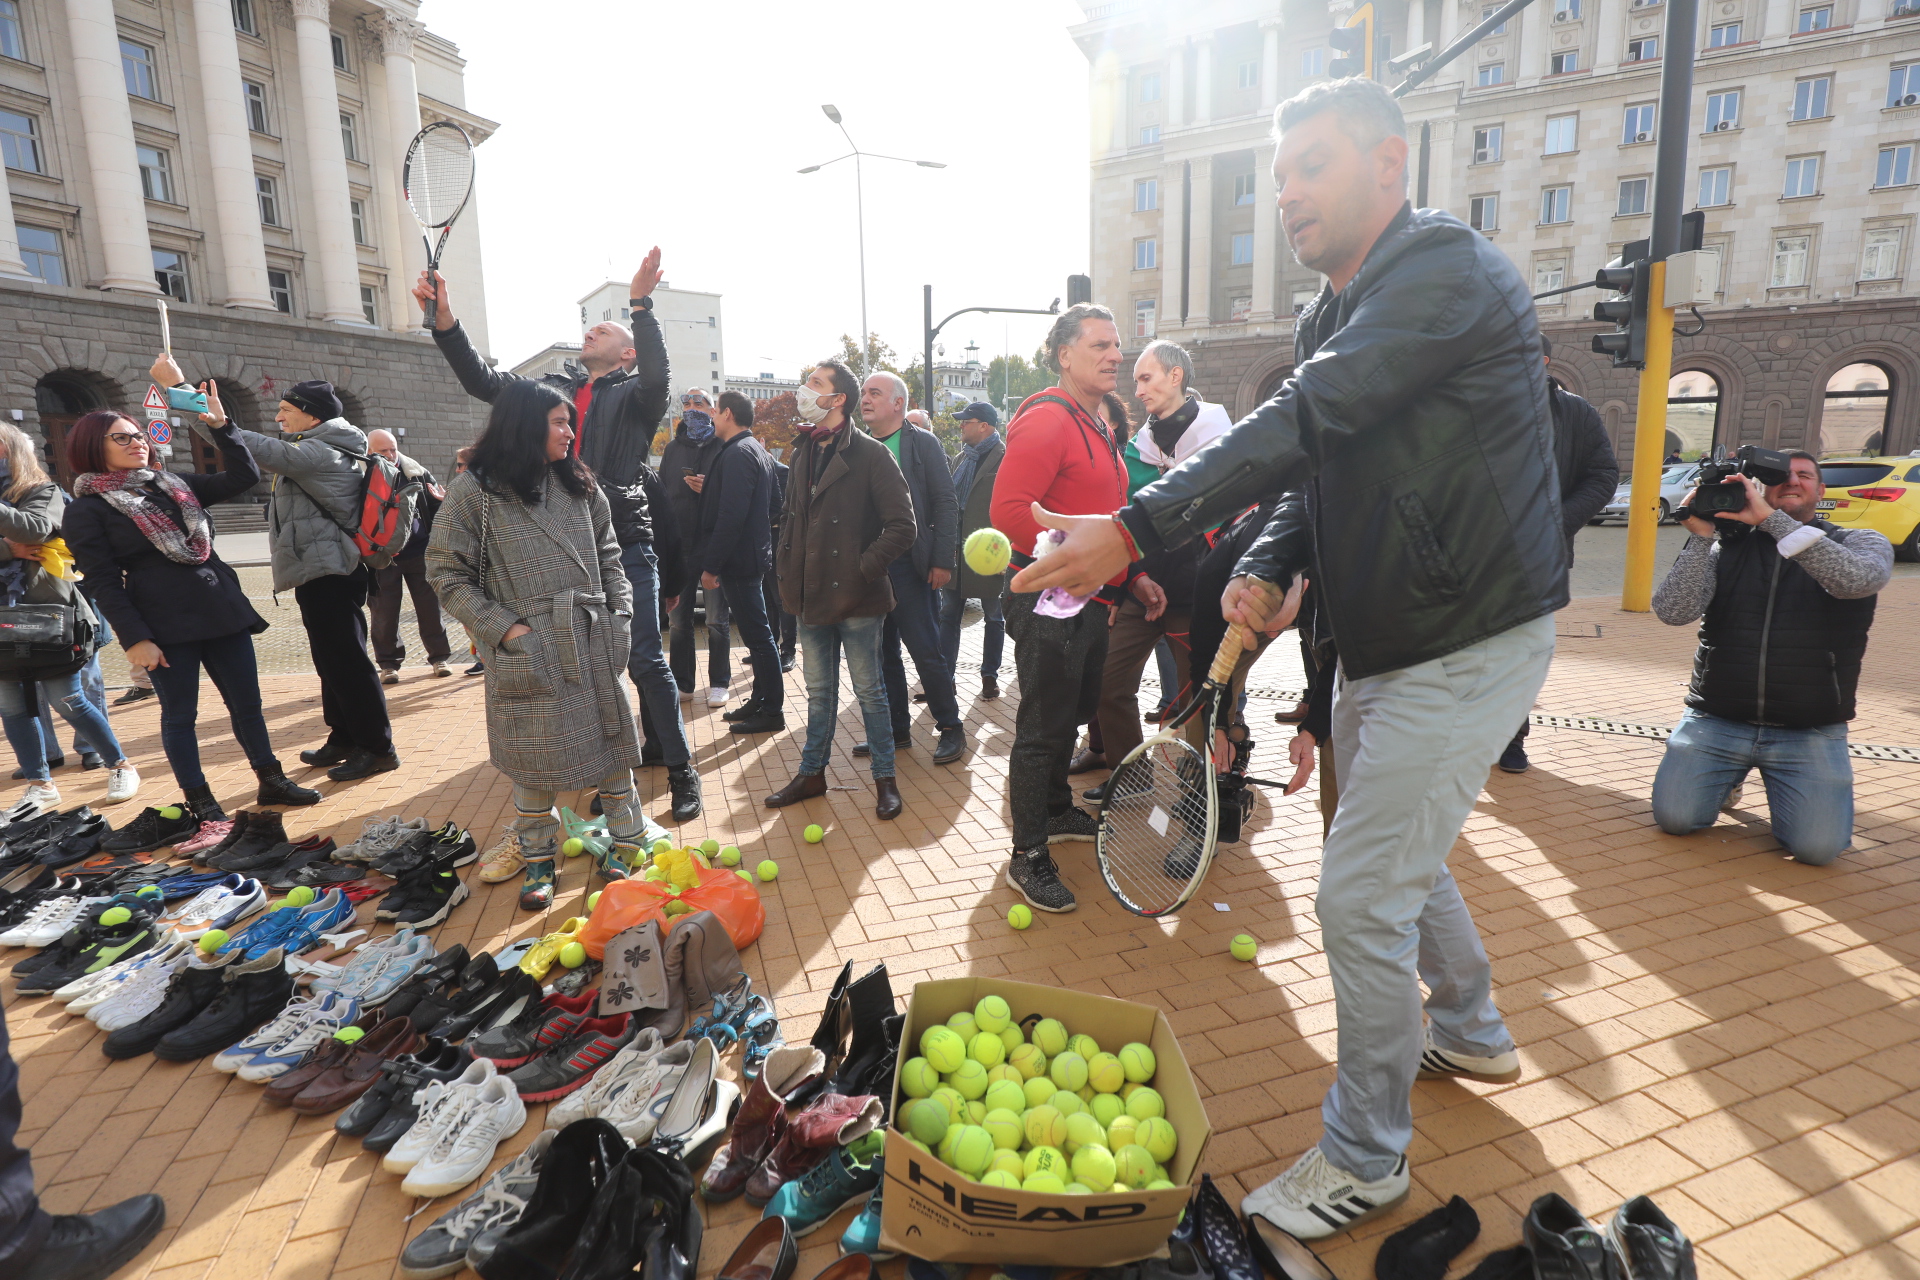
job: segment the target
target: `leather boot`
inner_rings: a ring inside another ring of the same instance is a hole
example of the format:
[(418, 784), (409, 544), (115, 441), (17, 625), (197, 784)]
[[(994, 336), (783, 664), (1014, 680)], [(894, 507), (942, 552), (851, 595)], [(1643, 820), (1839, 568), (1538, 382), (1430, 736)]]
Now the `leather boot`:
[(789, 1116), (786, 1132), (766, 1159), (746, 1182), (745, 1195), (749, 1204), (762, 1208), (786, 1182), (806, 1174), (837, 1147), (851, 1143), (877, 1127), (882, 1112), (879, 1098), (871, 1096), (851, 1097), (827, 1093), (804, 1110)]
[(692, 1280), (698, 1264), (704, 1229), (702, 1214), (692, 1203), (693, 1175), (682, 1159), (650, 1149), (635, 1152), (630, 1161), (641, 1168), (644, 1193), (662, 1204), (661, 1228), (652, 1235), (644, 1254), (644, 1275), (647, 1280)]
[(629, 1151), (608, 1173), (583, 1221), (570, 1261), (561, 1275), (561, 1280), (605, 1280), (631, 1274), (662, 1224), (664, 1205), (650, 1198), (643, 1188), (643, 1175), (634, 1158), (641, 1153)]
[(747, 1181), (784, 1135), (787, 1119), (787, 1097), (802, 1085), (817, 1080), (826, 1067), (825, 1055), (812, 1045), (783, 1047), (770, 1052), (759, 1077), (749, 1088), (737, 1112), (725, 1145), (716, 1153), (701, 1182), (701, 1193), (706, 1200), (717, 1203), (733, 1199), (743, 1191)]
[(288, 778), (280, 767), (255, 769), (260, 784), (255, 803), (262, 805), (307, 806), (317, 804), (323, 796), (316, 790), (299, 786)]
[(804, 800), (824, 796), (827, 792), (827, 785), (822, 774), (798, 774), (788, 784), (765, 799), (765, 806), (771, 808), (786, 807)]
[(185, 795), (187, 806), (202, 823), (227, 820), (227, 816), (214, 795), (210, 787), (203, 785), (195, 788), (186, 788)]
[(845, 1057), (826, 1087), (826, 1092), (855, 1096), (873, 1092), (862, 1085), (868, 1074), (887, 1050), (884, 1022), (897, 1012), (884, 961), (848, 987), (847, 994), (851, 1032), (851, 1042)]
[(676, 821), (686, 822), (702, 813), (703, 804), (700, 780), (691, 764), (669, 767), (668, 777), (672, 803), (672, 813)]
[(533, 1192), (520, 1216), (510, 1226), (481, 1233), (469, 1248), (468, 1261), (485, 1280), (555, 1280), (570, 1249), (580, 1237), (590, 1210), (614, 1169), (623, 1164), (630, 1145), (609, 1122), (596, 1118), (576, 1122), (561, 1130), (554, 1139)]
[(837, 976), (810, 1043), (824, 1055), (825, 1065), (818, 1078), (801, 1085), (787, 1096), (790, 1108), (797, 1110), (808, 1105), (825, 1090), (827, 1080), (837, 1072), (846, 1055), (851, 1034), (851, 1011), (847, 993), (853, 979), (853, 963), (848, 961)]
[(875, 813), (880, 820), (893, 820), (903, 811), (903, 803), (894, 777), (875, 779), (876, 804)]

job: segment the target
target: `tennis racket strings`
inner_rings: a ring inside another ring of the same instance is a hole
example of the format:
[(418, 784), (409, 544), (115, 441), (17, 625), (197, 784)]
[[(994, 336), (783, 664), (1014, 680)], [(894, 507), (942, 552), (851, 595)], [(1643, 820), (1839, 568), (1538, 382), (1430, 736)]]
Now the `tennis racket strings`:
[(408, 160), (406, 174), (406, 198), (416, 217), (424, 227), (437, 228), (449, 224), (465, 204), (473, 182), (475, 165), (472, 145), (462, 129), (450, 125), (446, 127), (430, 127), (418, 135)]

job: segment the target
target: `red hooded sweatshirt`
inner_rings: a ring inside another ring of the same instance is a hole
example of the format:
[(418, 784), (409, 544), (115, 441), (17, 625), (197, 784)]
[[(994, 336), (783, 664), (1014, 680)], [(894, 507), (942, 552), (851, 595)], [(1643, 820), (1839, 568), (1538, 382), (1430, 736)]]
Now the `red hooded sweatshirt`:
[[(1005, 450), (995, 481), (990, 509), (993, 526), (1008, 536), (1017, 557), (1031, 557), (1041, 528), (1032, 517), (1031, 503), (1037, 501), (1049, 511), (1065, 515), (1108, 515), (1126, 505), (1126, 469), (1103, 422), (1073, 401), (1067, 393), (1057, 388), (1027, 398), (1007, 427)], [(1125, 582), (1125, 571), (1110, 580), (1115, 586)]]

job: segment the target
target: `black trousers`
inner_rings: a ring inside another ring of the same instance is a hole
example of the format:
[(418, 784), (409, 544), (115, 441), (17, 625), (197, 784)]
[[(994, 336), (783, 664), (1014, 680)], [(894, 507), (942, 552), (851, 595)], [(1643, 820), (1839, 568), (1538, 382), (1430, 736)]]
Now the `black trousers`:
[(729, 603), (732, 624), (738, 631), (749, 652), (749, 664), (753, 674), (752, 700), (768, 710), (782, 711), (784, 702), (784, 685), (779, 668), (780, 660), (774, 634), (767, 614), (762, 577), (757, 574), (721, 578), (722, 590)]
[(40, 1252), (51, 1226), (51, 1217), (38, 1206), (29, 1152), (13, 1144), (22, 1119), (22, 1105), (18, 1090), (19, 1070), (11, 1055), (4, 1011), (0, 1009), (0, 1275), (12, 1275), (24, 1271), (26, 1264)]
[(359, 748), (380, 756), (393, 752), (388, 710), (376, 668), (368, 652), (368, 631), (365, 610), (371, 573), (363, 566), (346, 575), (326, 575), (296, 586), (294, 593), (309, 640), (312, 659), (321, 683), (323, 718), (329, 729), (328, 743), (336, 747)]
[(398, 560), (373, 574), (371, 604), (373, 649), (378, 663), (384, 669), (399, 670), (407, 657), (405, 642), (399, 638), (399, 622), (403, 604), (402, 591), (411, 595), (416, 613), (416, 625), (429, 663), (446, 661), (450, 655), (450, 644), (444, 628), (439, 601), (427, 577), (424, 555), (412, 559)]
[[(762, 579), (763, 591), (769, 623), (773, 631), (780, 655), (784, 658), (792, 656), (796, 652), (797, 640), (797, 617), (785, 611), (781, 603), (777, 571), (771, 562)], [(777, 528), (774, 540), (777, 546)]]
[(1033, 606), (1039, 597), (1034, 593), (1014, 593), (1009, 587), (1002, 599), (1007, 635), (1014, 640), (1016, 669), (1021, 689), (1012, 748), (1009, 755), (1009, 808), (1015, 849), (1023, 851), (1046, 845), (1048, 819), (1071, 807), (1075, 796), (1067, 774), (1080, 725), (1092, 719), (1097, 711), (1108, 640), (1107, 608), (1093, 600), (1074, 618), (1058, 619), (1035, 614)]

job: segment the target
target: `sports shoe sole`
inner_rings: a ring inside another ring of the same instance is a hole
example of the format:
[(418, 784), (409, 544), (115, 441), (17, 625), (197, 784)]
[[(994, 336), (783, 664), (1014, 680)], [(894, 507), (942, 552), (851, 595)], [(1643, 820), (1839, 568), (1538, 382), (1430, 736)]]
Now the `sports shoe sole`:
[(1518, 1061), (1512, 1068), (1498, 1072), (1478, 1070), (1455, 1061), (1443, 1052), (1429, 1047), (1423, 1051), (1417, 1076), (1422, 1079), (1437, 1079), (1461, 1077), (1491, 1082), (1508, 1083), (1519, 1079), (1523, 1073)]
[(863, 1208), (872, 1195), (872, 1190), (851, 1196), (828, 1213), (819, 1217), (810, 1224), (805, 1226), (792, 1225), (791, 1218), (792, 1234), (796, 1239), (811, 1234), (824, 1226), (843, 1210), (849, 1207), (858, 1207)]
[(1077, 910), (1077, 900), (1072, 904), (1063, 907), (1049, 906), (1031, 897), (1018, 883), (1012, 873), (1012, 868), (1010, 864), (1005, 874), (1006, 883), (1021, 895), (1022, 899), (1034, 909), (1055, 914), (1064, 914)]

